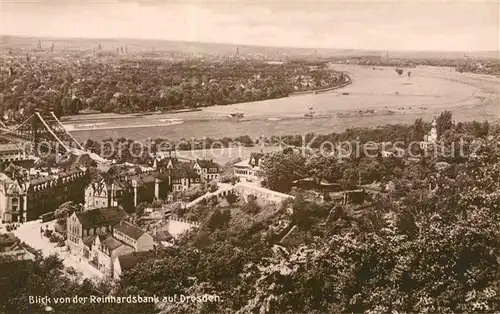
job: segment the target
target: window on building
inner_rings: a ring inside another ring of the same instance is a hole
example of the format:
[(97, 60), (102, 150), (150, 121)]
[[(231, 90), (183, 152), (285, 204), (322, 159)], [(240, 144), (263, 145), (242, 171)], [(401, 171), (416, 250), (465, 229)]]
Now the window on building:
[(12, 198), (11, 210), (14, 212), (17, 212), (19, 209), (19, 202), (18, 198)]

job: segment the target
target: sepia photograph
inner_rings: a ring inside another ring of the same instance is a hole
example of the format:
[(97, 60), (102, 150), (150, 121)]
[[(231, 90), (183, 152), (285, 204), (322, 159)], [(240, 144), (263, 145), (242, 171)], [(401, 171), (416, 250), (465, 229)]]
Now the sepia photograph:
[(0, 314), (173, 314), (500, 313), (500, 0), (349, 0), (0, 0)]

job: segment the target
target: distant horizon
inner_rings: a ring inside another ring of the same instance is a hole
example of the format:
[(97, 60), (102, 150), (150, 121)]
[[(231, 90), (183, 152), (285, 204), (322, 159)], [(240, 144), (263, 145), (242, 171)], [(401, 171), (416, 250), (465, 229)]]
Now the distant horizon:
[(4, 37), (21, 38), (43, 40), (43, 39), (56, 41), (67, 40), (76, 40), (95, 41), (97, 45), (101, 41), (118, 41), (123, 40), (123, 41), (166, 42), (173, 42), (191, 44), (216, 45), (226, 46), (264, 48), (272, 48), (277, 49), (281, 48), (286, 49), (315, 50), (344, 51), (352, 51), (375, 52), (383, 53), (388, 52), (408, 52), (431, 53), (485, 53), (500, 52), (500, 48), (496, 50), (419, 50), (415, 49), (409, 50), (402, 50), (394, 49), (390, 50), (378, 49), (348, 48), (336, 48), (314, 47), (286, 46), (273, 46), (269, 45), (247, 44), (228, 42), (210, 42), (181, 40), (175, 40), (156, 38), (144, 38), (122, 37), (89, 37), (43, 36), (17, 35), (13, 34), (0, 34), (0, 38)]
[(440, 2), (401, 0), (382, 2), (375, 0), (331, 0), (309, 3), (302, 0), (275, 0), (271, 2), (250, 0), (194, 0), (186, 1), (174, 0), (166, 2), (146, 0), (115, 0), (99, 1), (73, 0), (2, 0), (0, 30), (4, 35), (62, 38), (110, 38), (178, 41), (265, 47), (383, 51), (422, 51), (431, 52), (498, 51), (500, 47), (499, 13), (500, 1), (478, 0)]

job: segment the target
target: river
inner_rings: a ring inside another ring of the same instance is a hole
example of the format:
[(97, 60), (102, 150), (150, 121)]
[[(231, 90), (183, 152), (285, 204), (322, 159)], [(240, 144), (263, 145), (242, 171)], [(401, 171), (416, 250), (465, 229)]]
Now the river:
[[(253, 137), (275, 135), (340, 132), (348, 128), (367, 126), (376, 126), (391, 123), (411, 123), (417, 118), (421, 117), (428, 121), (444, 110), (451, 110), (455, 121), (482, 120), (498, 120), (500, 111), (499, 102), (500, 79), (490, 76), (455, 72), (448, 68), (422, 67), (411, 69), (411, 77), (398, 75), (393, 68), (369, 67), (346, 65), (336, 65), (336, 69), (348, 72), (353, 80), (352, 84), (338, 90), (317, 94), (301, 95), (278, 99), (204, 108), (203, 111), (172, 114), (150, 115), (139, 117), (132, 117), (127, 115), (105, 114), (72, 117), (64, 123), (67, 129), (79, 140), (93, 139), (99, 140), (122, 137), (140, 140), (148, 138), (164, 138), (173, 139), (210, 137), (214, 138), (231, 137), (246, 135)], [(228, 117), (230, 112), (243, 112), (246, 116), (239, 121)], [(315, 113), (313, 118), (303, 117), (312, 106)]]

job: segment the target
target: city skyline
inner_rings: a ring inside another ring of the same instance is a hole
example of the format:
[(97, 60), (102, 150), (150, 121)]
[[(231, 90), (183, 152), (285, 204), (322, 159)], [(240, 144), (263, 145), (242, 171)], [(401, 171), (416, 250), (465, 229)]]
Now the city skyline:
[(252, 2), (171, 2), (167, 3), (134, 1), (94, 2), (71, 1), (63, 3), (55, 1), (3, 1), (1, 9), (1, 35), (65, 38), (118, 38), (164, 40), (278, 47), (381, 50), (398, 51), (416, 50), (423, 51), (499, 51), (499, 2), (448, 2), (442, 3), (420, 2), (401, 2), (379, 3), (371, 1), (357, 2), (318, 2), (314, 4), (299, 2), (262, 3)]

